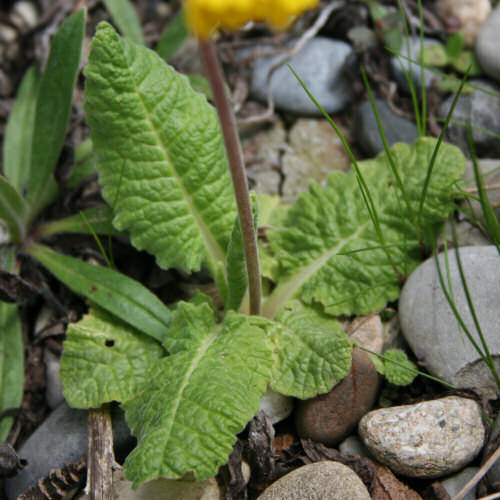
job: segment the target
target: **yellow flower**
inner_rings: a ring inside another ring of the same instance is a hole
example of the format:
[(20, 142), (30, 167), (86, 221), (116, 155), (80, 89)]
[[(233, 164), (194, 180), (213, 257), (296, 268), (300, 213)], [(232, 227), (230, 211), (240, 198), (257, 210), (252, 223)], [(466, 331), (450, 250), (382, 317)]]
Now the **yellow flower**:
[(286, 28), (293, 20), (297, 16), (318, 5), (319, 0), (184, 0), (184, 5), (187, 21), (191, 30), (201, 38), (208, 39), (218, 28), (235, 30), (243, 26), (250, 21), (265, 21), (275, 28)]

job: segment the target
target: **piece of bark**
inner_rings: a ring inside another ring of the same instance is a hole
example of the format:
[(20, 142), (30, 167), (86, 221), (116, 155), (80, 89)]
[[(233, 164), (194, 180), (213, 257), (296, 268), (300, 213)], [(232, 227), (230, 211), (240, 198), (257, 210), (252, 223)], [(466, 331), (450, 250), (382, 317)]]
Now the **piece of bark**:
[(372, 500), (422, 500), (422, 497), (416, 492), (397, 479), (391, 471), (386, 467), (372, 460), (372, 462), (376, 470), (375, 486), (372, 495)]

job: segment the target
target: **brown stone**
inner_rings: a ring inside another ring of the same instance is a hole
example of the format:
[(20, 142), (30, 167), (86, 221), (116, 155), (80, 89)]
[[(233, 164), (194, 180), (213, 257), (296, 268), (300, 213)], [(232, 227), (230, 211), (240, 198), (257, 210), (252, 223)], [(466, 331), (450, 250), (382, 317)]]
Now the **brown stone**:
[(353, 431), (359, 421), (372, 407), (375, 401), (379, 382), (376, 370), (368, 355), (360, 349), (354, 349), (352, 353), (352, 363), (350, 373), (338, 383), (329, 393), (323, 394), (307, 400), (298, 401), (295, 410), (295, 421), (296, 429), (300, 437), (311, 439), (329, 446), (333, 446), (339, 443)]

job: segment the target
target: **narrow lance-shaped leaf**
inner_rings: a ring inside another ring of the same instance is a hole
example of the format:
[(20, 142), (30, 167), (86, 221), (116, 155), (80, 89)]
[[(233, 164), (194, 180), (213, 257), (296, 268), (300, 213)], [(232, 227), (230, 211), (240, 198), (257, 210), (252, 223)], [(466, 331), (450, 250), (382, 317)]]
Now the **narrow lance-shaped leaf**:
[(140, 283), (112, 269), (93, 265), (72, 257), (62, 255), (42, 245), (32, 245), (26, 250), (52, 272), (63, 283), (76, 293), (82, 294), (92, 302), (113, 314), (130, 325), (160, 341), (164, 339), (172, 318), (172, 313), (157, 297)]
[(226, 462), (236, 439), (236, 435), (259, 409), (259, 401), (266, 389), (271, 370), (271, 348), (265, 334), (260, 328), (250, 325), (248, 317), (229, 311), (221, 325), (214, 324), (214, 313), (207, 304), (196, 306), (181, 302), (165, 343), (172, 355), (157, 362), (151, 370), (149, 380), (138, 397), (125, 405), (126, 417), (134, 435), (138, 437), (138, 446), (128, 457), (125, 463), (126, 475), (137, 484), (157, 477), (178, 478), (192, 471), (196, 479), (201, 480), (215, 475), (219, 467)]
[(28, 70), (24, 76), (6, 126), (3, 148), (3, 156), (4, 174), (12, 185), (20, 194), (29, 177), (34, 120), (40, 76), (36, 67), (32, 66)]
[(46, 237), (53, 234), (64, 233), (73, 233), (92, 234), (92, 230), (95, 234), (115, 235), (120, 233), (113, 227), (111, 222), (112, 216), (111, 208), (107, 205), (99, 205), (85, 210), (80, 213), (61, 219), (47, 222), (37, 228), (37, 237)]
[(156, 52), (167, 62), (181, 46), (186, 39), (188, 38), (189, 34), (185, 20), (183, 10), (180, 10), (167, 27), (158, 41), (156, 48)]
[(118, 28), (124, 37), (127, 38), (133, 42), (144, 45), (144, 40), (139, 19), (132, 3), (128, 0), (103, 0), (104, 5), (111, 16), (113, 22)]
[(205, 97), (192, 91), (186, 78), (176, 73), (154, 52), (121, 39), (109, 24), (101, 22), (92, 43), (86, 75), (85, 109), (92, 132), (94, 149), (98, 156), (98, 169), (105, 197), (113, 207), (116, 215), (113, 223), (117, 229), (129, 231), (133, 245), (156, 255), (160, 267), (178, 267), (190, 272), (205, 264), (214, 272), (219, 262), (225, 262), (225, 255), (236, 211), (233, 191), (216, 112), (206, 101)]
[(153, 363), (166, 355), (165, 350), (154, 339), (131, 327), (116, 317), (98, 308), (94, 308), (80, 322), (69, 324), (61, 361), (60, 375), (65, 397), (70, 406), (80, 408), (98, 407), (102, 404), (113, 400), (123, 402), (135, 397), (149, 377), (149, 371)]
[[(387, 247), (382, 248), (359, 189), (355, 174), (336, 172), (331, 174), (324, 189), (312, 183), (309, 192), (302, 195), (286, 215), (286, 228), (267, 232), (273, 249), (280, 261), (279, 284), (263, 306), (264, 316), (273, 317), (282, 305), (292, 298), (298, 298), (307, 303), (319, 302), (325, 307), (325, 311), (334, 315), (358, 313), (367, 314), (384, 306), (399, 295), (399, 279), (416, 267), (422, 257), (418, 233), (410, 221), (408, 210), (402, 202), (390, 170), (385, 153), (374, 159), (360, 163), (361, 172), (370, 190)], [(441, 223), (454, 208), (452, 196), (454, 185), (465, 168), (465, 160), (458, 148), (442, 143), (423, 209), (422, 228)], [(391, 151), (403, 182), (413, 211), (417, 211), (422, 185), (435, 143), (435, 139), (423, 138), (411, 145), (396, 144)]]
[(73, 93), (79, 65), (85, 26), (85, 9), (81, 9), (70, 17), (61, 25), (53, 39), (49, 56), (40, 84), (35, 114), (28, 189), (28, 200), (31, 206), (30, 214), (33, 219), (44, 206), (51, 202), (54, 194), (55, 185), (53, 174), (63, 143), (70, 114)]
[(19, 242), (23, 239), (26, 227), (25, 219), (28, 212), (28, 205), (15, 188), (4, 177), (0, 176), (0, 218), (5, 224), (9, 232), (9, 238), (11, 242)]
[[(228, 279), (227, 283), (228, 287), (226, 309), (238, 310), (241, 305), (247, 289), (248, 283), (248, 278), (241, 226), (239, 216), (236, 216), (229, 244), (227, 258), (227, 275)], [(257, 234), (258, 222), (258, 213), (257, 198), (254, 192), (251, 190), (250, 195), (252, 206), (252, 212), (254, 224), (254, 230)]]
[[(4, 302), (0, 302), (0, 412), (9, 408), (15, 408), (20, 406), (22, 401), (24, 381), (24, 348), (22, 340), (22, 331), (16, 304), (8, 304)], [(13, 422), (12, 417), (5, 417), (0, 422), (0, 443), (5, 440), (9, 432)], [(6, 269), (10, 271), (14, 271), (14, 252), (12, 251), (7, 257)]]

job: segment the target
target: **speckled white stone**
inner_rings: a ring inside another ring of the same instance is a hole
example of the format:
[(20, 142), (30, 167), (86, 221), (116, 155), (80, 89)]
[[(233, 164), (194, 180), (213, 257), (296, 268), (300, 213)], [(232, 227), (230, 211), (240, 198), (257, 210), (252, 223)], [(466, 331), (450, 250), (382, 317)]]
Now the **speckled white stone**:
[(365, 445), (377, 460), (386, 465), (394, 472), (412, 477), (433, 478), (444, 476), (462, 468), (475, 458), (482, 448), (484, 440), (484, 431), (480, 406), (474, 400), (451, 396), (442, 399), (424, 402), (412, 405), (394, 407), (372, 411), (363, 417), (359, 424), (358, 431)]
[(357, 474), (347, 466), (335, 461), (322, 461), (300, 467), (279, 479), (269, 487), (259, 496), (258, 500), (331, 500), (370, 500), (370, 494)]

